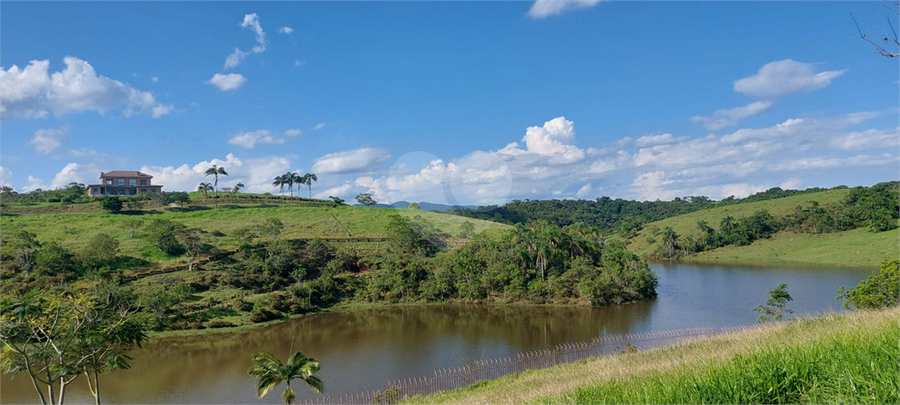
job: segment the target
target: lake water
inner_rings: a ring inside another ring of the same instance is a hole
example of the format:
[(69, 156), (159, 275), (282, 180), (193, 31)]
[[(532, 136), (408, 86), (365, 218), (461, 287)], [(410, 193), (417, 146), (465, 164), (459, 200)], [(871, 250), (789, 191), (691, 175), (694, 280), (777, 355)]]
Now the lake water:
[[(131, 370), (116, 372), (101, 379), (104, 403), (279, 403), (283, 386), (260, 400), (255, 397), (254, 380), (247, 375), (252, 353), (268, 350), (285, 361), (292, 347), (321, 362), (320, 375), (329, 395), (385, 388), (387, 381), (410, 377), (430, 376), (435, 369), (455, 367), (479, 359), (506, 357), (525, 351), (550, 348), (557, 344), (586, 341), (596, 336), (709, 326), (714, 327), (753, 324), (758, 316), (752, 309), (768, 300), (768, 292), (783, 282), (794, 299), (786, 306), (802, 316), (842, 310), (834, 299), (840, 286), (853, 287), (873, 270), (814, 267), (759, 267), (680, 264), (652, 264), (660, 280), (657, 300), (613, 307), (589, 308), (533, 307), (489, 305), (427, 305), (341, 311), (316, 314), (246, 332), (154, 340), (135, 353)], [(5, 374), (0, 381), (0, 403), (38, 403), (38, 399), (26, 375), (19, 375), (11, 381)], [(93, 403), (82, 377), (67, 389), (68, 403)], [(299, 381), (294, 381), (298, 399), (316, 397)]]

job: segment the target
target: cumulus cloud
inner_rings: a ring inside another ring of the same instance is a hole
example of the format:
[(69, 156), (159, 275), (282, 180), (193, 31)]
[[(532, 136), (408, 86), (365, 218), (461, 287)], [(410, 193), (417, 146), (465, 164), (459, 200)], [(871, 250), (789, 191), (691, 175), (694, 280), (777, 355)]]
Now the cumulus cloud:
[(31, 141), (30, 142), (35, 149), (36, 152), (40, 154), (48, 154), (67, 143), (68, 136), (66, 128), (57, 128), (53, 129), (40, 129), (36, 131)]
[(319, 158), (314, 162), (313, 171), (317, 173), (340, 173), (361, 172), (368, 169), (372, 169), (386, 162), (390, 157), (390, 153), (388, 150), (375, 148), (361, 148), (359, 149), (329, 154)]
[(585, 151), (573, 145), (575, 135), (574, 122), (567, 120), (563, 117), (558, 117), (544, 123), (541, 127), (536, 126), (528, 127), (525, 135), (522, 139), (526, 145), (526, 150), (522, 151), (515, 142), (503, 148), (500, 152), (513, 156), (529, 153), (549, 157), (550, 164), (568, 164), (578, 162), (586, 157)]
[(847, 70), (841, 70), (816, 72), (813, 64), (799, 62), (789, 59), (767, 63), (761, 67), (756, 75), (734, 81), (734, 91), (741, 93), (759, 97), (776, 97), (802, 91), (810, 91), (820, 89), (829, 85), (832, 79), (844, 74)]
[(11, 186), (12, 172), (8, 169), (2, 166), (0, 166), (0, 186)]
[(247, 192), (259, 193), (272, 192), (271, 179), (292, 169), (291, 162), (287, 157), (279, 156), (272, 156), (250, 159), (241, 159), (232, 154), (228, 154), (225, 160), (215, 159), (200, 162), (192, 165), (184, 164), (177, 166), (142, 166), (140, 171), (154, 176), (153, 183), (163, 185), (163, 189), (167, 191), (191, 191), (196, 189), (199, 183), (212, 180), (204, 174), (206, 170), (214, 165), (225, 168), (229, 175), (219, 177), (219, 188), (232, 186), (239, 182), (244, 183)]
[(280, 138), (276, 138), (271, 135), (270, 131), (261, 129), (256, 131), (240, 133), (231, 137), (228, 141), (229, 144), (237, 145), (246, 149), (250, 149), (254, 148), (256, 144), (280, 144), (284, 143), (284, 139)]
[(761, 113), (769, 109), (774, 104), (770, 101), (767, 100), (763, 101), (758, 101), (751, 103), (746, 106), (729, 109), (718, 110), (709, 116), (696, 116), (691, 118), (692, 121), (698, 123), (707, 129), (712, 131), (735, 125), (740, 121), (744, 119)]
[(536, 0), (529, 10), (528, 15), (537, 19), (559, 14), (565, 11), (592, 7), (597, 4), (600, 0)]
[(56, 188), (61, 188), (73, 182), (85, 184), (98, 183), (101, 170), (95, 163), (88, 164), (68, 163), (64, 168), (57, 173), (51, 183), (51, 187)]
[(7, 70), (0, 68), (0, 116), (5, 119), (46, 117), (50, 112), (56, 115), (85, 111), (96, 111), (102, 113), (114, 109), (121, 109), (126, 117), (142, 113), (150, 113), (155, 119), (171, 111), (172, 106), (159, 103), (151, 93), (138, 90), (119, 81), (97, 74), (94, 68), (88, 62), (68, 55), (62, 60), (66, 66), (62, 71), (49, 73), (49, 60), (33, 60), (24, 69), (14, 65)]
[(302, 134), (302, 130), (298, 129), (289, 129), (284, 132), (284, 136), (290, 137), (294, 137), (298, 136)]
[(293, 28), (292, 28), (288, 26), (284, 26), (280, 28), (278, 32), (284, 34), (290, 34), (294, 31)]
[(47, 189), (47, 187), (42, 180), (36, 177), (29, 175), (27, 179), (27, 185), (22, 188), (22, 192), (28, 192), (40, 189), (45, 190)]
[(215, 86), (224, 91), (235, 90), (242, 86), (247, 80), (245, 77), (240, 74), (233, 74), (215, 74), (207, 83)]

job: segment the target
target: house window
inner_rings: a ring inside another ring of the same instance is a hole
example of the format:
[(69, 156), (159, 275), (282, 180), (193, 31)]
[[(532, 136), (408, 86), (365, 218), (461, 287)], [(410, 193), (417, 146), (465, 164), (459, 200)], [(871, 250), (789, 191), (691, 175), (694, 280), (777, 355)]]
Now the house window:
[(117, 185), (120, 186), (124, 186), (125, 184), (125, 179), (119, 178), (121, 179), (117, 179)]
[(113, 183), (112, 179), (106, 179), (105, 182), (106, 185), (111, 186), (113, 185)]
[(147, 185), (147, 180), (145, 179), (141, 179), (140, 181), (140, 185), (144, 186)]
[(136, 186), (137, 184), (137, 180), (135, 179), (130, 179), (128, 180), (129, 186)]
[(152, 193), (156, 193), (157, 191), (157, 189), (153, 188), (155, 189), (150, 189), (151, 194)]
[(99, 188), (95, 187), (93, 188), (92, 189), (92, 194), (99, 194)]
[(147, 193), (147, 189), (145, 188), (141, 188), (140, 192), (143, 193)]

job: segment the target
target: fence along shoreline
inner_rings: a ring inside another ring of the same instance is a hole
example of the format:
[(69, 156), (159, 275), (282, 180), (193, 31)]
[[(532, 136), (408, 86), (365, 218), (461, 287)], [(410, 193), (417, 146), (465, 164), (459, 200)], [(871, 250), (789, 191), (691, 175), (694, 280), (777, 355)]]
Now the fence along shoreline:
[(754, 328), (760, 325), (742, 325), (718, 328), (706, 327), (669, 330), (594, 337), (589, 341), (556, 345), (553, 349), (536, 350), (520, 353), (512, 357), (478, 360), (466, 365), (450, 368), (434, 370), (432, 378), (426, 376), (394, 380), (388, 383), (385, 389), (322, 397), (297, 401), (298, 404), (392, 404), (413, 396), (428, 395), (441, 391), (462, 388), (477, 382), (497, 379), (508, 375), (570, 363), (589, 358), (661, 347), (696, 339), (737, 332)]

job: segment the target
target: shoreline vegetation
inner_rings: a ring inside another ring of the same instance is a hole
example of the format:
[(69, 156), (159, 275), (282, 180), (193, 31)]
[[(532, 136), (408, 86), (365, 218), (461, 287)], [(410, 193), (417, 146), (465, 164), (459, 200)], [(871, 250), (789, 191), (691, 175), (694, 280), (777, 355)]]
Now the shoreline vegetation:
[(406, 403), (438, 404), (445, 403), (833, 403), (898, 403), (897, 363), (900, 359), (897, 341), (900, 337), (900, 310), (895, 306), (888, 309), (842, 313), (766, 324), (756, 329), (695, 340), (661, 348), (590, 359), (546, 369), (528, 371), (494, 380), (480, 382), (464, 388), (421, 397), (407, 398)]

